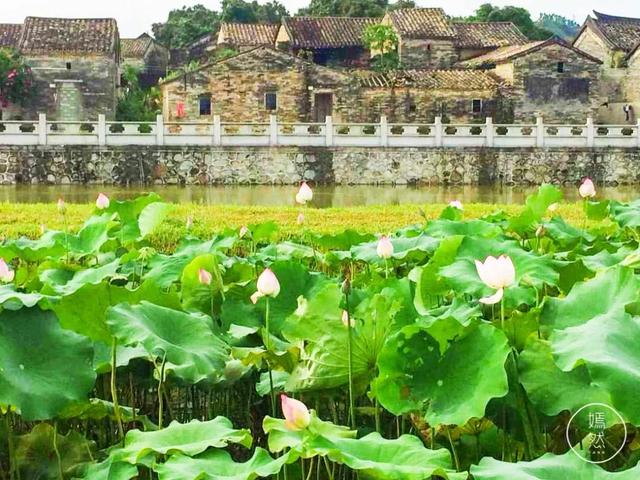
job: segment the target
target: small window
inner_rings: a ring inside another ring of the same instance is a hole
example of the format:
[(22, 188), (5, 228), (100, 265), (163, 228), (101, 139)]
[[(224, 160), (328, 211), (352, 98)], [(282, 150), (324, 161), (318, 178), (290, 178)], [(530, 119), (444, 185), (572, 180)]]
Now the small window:
[(474, 99), (472, 102), (472, 112), (475, 113), (481, 113), (482, 111), (482, 100), (480, 99)]
[(558, 62), (557, 65), (557, 72), (559, 73), (563, 73), (565, 70), (565, 66), (564, 62)]
[(208, 96), (203, 96), (199, 97), (199, 112), (200, 116), (207, 116), (211, 115), (211, 97), (207, 95)]
[(415, 113), (417, 109), (417, 107), (415, 103), (410, 103), (409, 106), (409, 112), (411, 113)]
[(66, 62), (66, 68), (67, 70), (71, 70), (72, 66), (71, 67), (71, 62)]
[(277, 94), (274, 92), (267, 92), (269, 93), (265, 93), (264, 101), (265, 109), (271, 111), (275, 111), (277, 108)]
[(431, 44), (427, 44), (427, 50), (430, 51), (431, 51), (432, 47), (432, 46)]

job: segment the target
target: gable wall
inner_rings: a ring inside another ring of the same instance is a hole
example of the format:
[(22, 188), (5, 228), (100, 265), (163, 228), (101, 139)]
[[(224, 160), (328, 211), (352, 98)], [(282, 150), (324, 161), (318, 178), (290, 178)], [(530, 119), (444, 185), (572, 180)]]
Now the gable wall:
[(590, 27), (587, 27), (574, 42), (574, 46), (588, 54), (597, 58), (604, 62), (605, 65), (609, 64), (611, 53), (601, 38), (592, 31)]

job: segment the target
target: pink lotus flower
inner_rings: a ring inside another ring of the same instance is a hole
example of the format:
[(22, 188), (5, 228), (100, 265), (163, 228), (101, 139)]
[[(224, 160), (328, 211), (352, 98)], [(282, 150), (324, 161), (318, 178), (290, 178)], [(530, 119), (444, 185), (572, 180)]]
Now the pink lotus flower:
[(277, 297), (280, 292), (280, 285), (278, 280), (273, 271), (267, 268), (262, 272), (257, 281), (257, 291), (250, 297), (253, 304), (257, 303), (258, 299), (265, 296), (270, 297)]
[(249, 230), (247, 226), (244, 225), (240, 228), (239, 233), (239, 238), (244, 238), (249, 232)]
[(393, 245), (387, 236), (382, 236), (379, 240), (376, 248), (377, 254), (380, 258), (387, 259), (391, 257), (394, 253), (394, 249)]
[(208, 285), (207, 286), (211, 285), (212, 280), (212, 276), (211, 273), (206, 270), (200, 267), (198, 275), (199, 281), (199, 282), (204, 285)]
[(507, 255), (502, 255), (497, 258), (491, 256), (487, 257), (484, 262), (475, 261), (476, 269), (479, 276), (485, 285), (496, 290), (495, 294), (478, 300), (484, 304), (495, 304), (502, 300), (505, 288), (513, 284), (516, 276), (515, 268), (511, 259)]
[(579, 188), (579, 193), (582, 198), (590, 198), (595, 196), (596, 192), (595, 187), (593, 182), (590, 178), (586, 178), (582, 183)]
[(303, 213), (299, 213), (297, 219), (297, 223), (298, 225), (302, 225), (304, 222), (305, 218)]
[(57, 202), (57, 208), (58, 212), (64, 215), (66, 212), (66, 205), (63, 199), (61, 198), (59, 198)]
[(302, 182), (302, 183), (296, 196), (296, 202), (303, 205), (312, 200), (313, 196), (313, 192), (306, 182)]
[(311, 416), (309, 411), (305, 404), (284, 394), (281, 394), (281, 406), (285, 420), (285, 425), (288, 429), (297, 431), (302, 430), (308, 427), (311, 420)]
[(449, 203), (449, 205), (450, 207), (455, 208), (462, 211), (463, 209), (463, 204), (458, 200), (454, 200)]
[(99, 194), (96, 201), (96, 207), (101, 210), (108, 208), (110, 204), (110, 200), (109, 199), (105, 194), (101, 193), (99, 193)]
[(7, 264), (4, 259), (0, 258), (0, 281), (5, 282), (7, 283), (12, 282), (15, 276), (15, 272), (11, 270)]

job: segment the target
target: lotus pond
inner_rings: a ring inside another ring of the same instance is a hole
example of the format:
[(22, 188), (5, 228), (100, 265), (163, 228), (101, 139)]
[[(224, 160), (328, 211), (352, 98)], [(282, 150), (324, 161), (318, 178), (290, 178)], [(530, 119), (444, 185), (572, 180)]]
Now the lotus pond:
[(8, 238), (0, 248), (0, 479), (70, 479), (249, 480), (258, 478), (343, 480), (350, 479), (421, 480), (429, 479), (634, 480), (640, 477), (640, 277), (640, 201), (585, 200), (581, 206), (591, 223), (571, 224), (560, 216), (563, 192), (547, 184), (527, 197), (524, 207), (511, 214), (499, 210), (471, 220), (458, 204), (445, 207), (437, 218), (379, 235), (351, 230), (323, 234), (306, 227), (315, 210), (299, 208), (304, 215), (297, 232), (283, 240), (274, 221), (224, 229), (206, 238), (194, 235), (197, 225), (184, 225), (181, 243), (170, 253), (157, 251), (150, 240), (169, 218), (173, 206), (154, 193), (126, 200), (100, 198), (93, 213), (78, 230), (69, 228), (67, 206), (59, 204), (60, 230), (45, 229), (39, 238)]

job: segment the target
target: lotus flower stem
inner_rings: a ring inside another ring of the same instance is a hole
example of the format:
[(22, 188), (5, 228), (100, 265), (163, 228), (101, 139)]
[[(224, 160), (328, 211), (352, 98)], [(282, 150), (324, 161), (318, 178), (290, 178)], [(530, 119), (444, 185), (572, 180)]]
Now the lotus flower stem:
[(17, 462), (15, 458), (15, 451), (13, 438), (12, 423), (10, 420), (11, 411), (11, 407), (12, 406), (8, 405), (6, 414), (4, 415), (5, 429), (7, 435), (7, 439), (9, 459), (9, 471), (10, 479), (13, 480), (16, 478), (16, 474), (19, 479), (19, 471), (17, 466)]
[(160, 369), (160, 375), (157, 394), (158, 398), (158, 425), (160, 429), (162, 429), (163, 423), (163, 409), (164, 399), (162, 394), (164, 386), (165, 365), (166, 361), (166, 353), (165, 351), (162, 361)]
[(451, 435), (449, 426), (445, 427), (447, 434), (448, 440), (449, 440), (452, 451), (452, 453), (454, 460), (456, 471), (460, 471), (460, 465), (457, 453)]
[(120, 413), (118, 400), (116, 375), (117, 365), (117, 340), (114, 336), (112, 343), (111, 362), (111, 377), (110, 381), (112, 401), (114, 410), (114, 416), (117, 424), (118, 432), (121, 441), (124, 441), (124, 430)]
[(355, 406), (353, 388), (353, 363), (352, 340), (352, 333), (351, 318), (349, 300), (349, 293), (348, 289), (345, 293), (345, 298), (347, 317), (347, 324), (348, 340), (347, 344), (348, 354), (348, 377), (349, 399), (349, 415), (351, 428), (355, 430), (356, 429)]
[(385, 278), (388, 279), (389, 275), (388, 259), (386, 258), (384, 258), (385, 270)]
[(381, 425), (380, 412), (379, 401), (377, 395), (376, 396), (374, 402), (374, 414), (376, 431), (377, 433), (381, 433)]
[(334, 480), (334, 476), (328, 460), (325, 455), (324, 457), (323, 455), (323, 459), (327, 473), (329, 480)]
[[(270, 350), (270, 297), (268, 296), (266, 297), (265, 320), (265, 327), (266, 331), (265, 342), (265, 347), (267, 351), (267, 356)], [(267, 359), (267, 364), (270, 387), (271, 409), (273, 418), (277, 417), (276, 416), (276, 400), (274, 388), (273, 383), (273, 378), (271, 366), (269, 361)]]
[(54, 421), (54, 425), (52, 445), (56, 457), (57, 463), (59, 480), (64, 480), (61, 457), (57, 444), (57, 423), (58, 422)]

